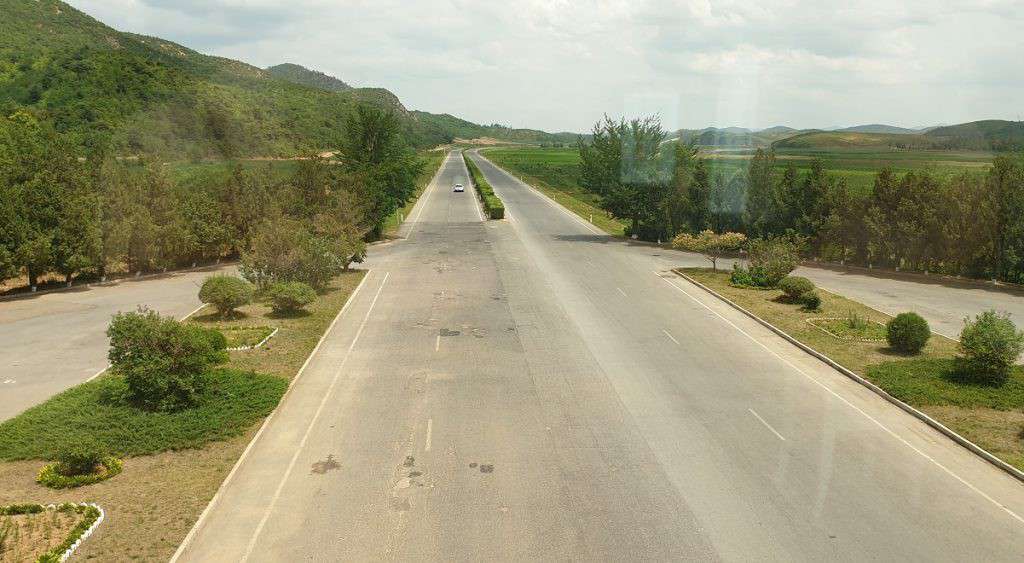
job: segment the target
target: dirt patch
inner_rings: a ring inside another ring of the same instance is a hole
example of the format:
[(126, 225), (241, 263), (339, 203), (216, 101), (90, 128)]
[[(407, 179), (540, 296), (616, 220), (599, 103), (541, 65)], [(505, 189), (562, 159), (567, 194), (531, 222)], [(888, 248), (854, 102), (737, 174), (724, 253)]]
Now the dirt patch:
[(58, 546), (70, 533), (74, 526), (85, 517), (73, 511), (67, 512), (50, 509), (40, 513), (8, 516), (0, 516), (0, 563), (19, 563), (25, 561), (34, 561), (40, 556)]

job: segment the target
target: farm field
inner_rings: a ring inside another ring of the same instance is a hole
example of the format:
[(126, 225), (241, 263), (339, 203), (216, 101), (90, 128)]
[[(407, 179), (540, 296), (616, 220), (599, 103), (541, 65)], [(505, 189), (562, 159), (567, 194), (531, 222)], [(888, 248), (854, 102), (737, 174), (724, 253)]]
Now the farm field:
[[(993, 154), (985, 152), (957, 151), (897, 151), (872, 149), (781, 149), (776, 152), (776, 163), (780, 173), (792, 162), (802, 174), (806, 172), (815, 158), (822, 158), (829, 173), (836, 177), (844, 179), (853, 192), (864, 194), (870, 192), (877, 170), (890, 165), (898, 174), (916, 170), (926, 170), (943, 177), (966, 171), (985, 172), (991, 165)], [(487, 150), (486, 155), (496, 163), (517, 173), (543, 182), (549, 187), (570, 193), (592, 205), (599, 205), (599, 197), (578, 189), (578, 153), (575, 147), (561, 148), (532, 148), (499, 148)], [(728, 176), (744, 168), (755, 151), (751, 149), (702, 150), (701, 155), (710, 161), (712, 172), (720, 172)]]

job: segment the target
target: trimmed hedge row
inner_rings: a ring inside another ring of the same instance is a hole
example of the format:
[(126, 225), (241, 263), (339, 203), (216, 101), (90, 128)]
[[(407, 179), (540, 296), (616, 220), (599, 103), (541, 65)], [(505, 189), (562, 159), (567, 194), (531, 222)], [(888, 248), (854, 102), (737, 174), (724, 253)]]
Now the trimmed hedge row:
[(496, 195), (484, 176), (472, 160), (467, 157), (463, 151), (462, 155), (471, 175), (473, 184), (483, 203), (484, 209), (490, 219), (503, 219), (505, 209), (502, 201)]

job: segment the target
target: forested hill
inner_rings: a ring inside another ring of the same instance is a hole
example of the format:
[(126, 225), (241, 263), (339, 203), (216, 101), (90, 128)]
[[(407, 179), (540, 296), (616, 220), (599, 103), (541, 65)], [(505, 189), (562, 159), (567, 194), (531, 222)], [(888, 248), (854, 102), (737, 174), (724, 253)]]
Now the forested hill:
[(321, 72), (308, 69), (300, 65), (289, 63), (285, 63), (269, 67), (266, 70), (272, 75), (279, 78), (301, 84), (326, 90), (341, 92), (352, 90), (352, 86), (332, 76), (327, 75)]
[(340, 125), (360, 101), (393, 109), (399, 116), (404, 137), (414, 147), (429, 147), (448, 142), (462, 133), (447, 127), (444, 119), (433, 119), (408, 112), (394, 94), (381, 88), (340, 89), (336, 78), (311, 85), (307, 79), (261, 69), (235, 60), (205, 55), (170, 41), (117, 31), (58, 0), (0, 0), (0, 111), (8, 115), (23, 107), (53, 122), (58, 132), (67, 133), (79, 146), (104, 142), (117, 154), (160, 154), (167, 157), (288, 156), (337, 146)]

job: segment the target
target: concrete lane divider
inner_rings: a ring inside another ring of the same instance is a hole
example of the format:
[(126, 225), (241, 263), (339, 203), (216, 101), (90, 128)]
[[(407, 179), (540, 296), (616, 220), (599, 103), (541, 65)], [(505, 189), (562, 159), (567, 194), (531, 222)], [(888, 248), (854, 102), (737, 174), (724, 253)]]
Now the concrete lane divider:
[(690, 283), (698, 287), (767, 328), (784, 339), (890, 402), (933, 428), (973, 453), (1024, 483), (1024, 472), (1011, 465), (919, 410), (891, 395), (883, 389), (823, 354), (799, 341), (784, 331), (691, 277), (676, 270), (672, 270), (673, 273)]

